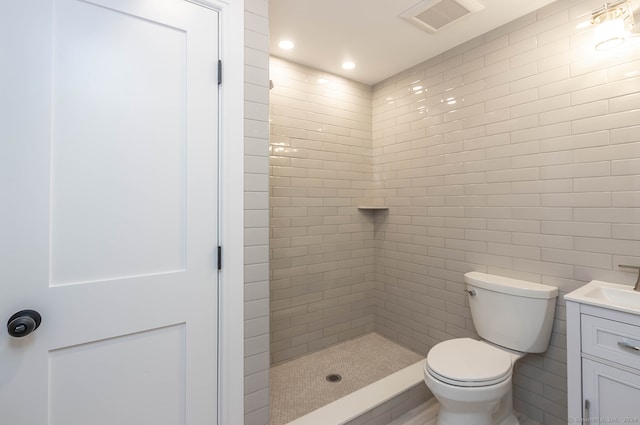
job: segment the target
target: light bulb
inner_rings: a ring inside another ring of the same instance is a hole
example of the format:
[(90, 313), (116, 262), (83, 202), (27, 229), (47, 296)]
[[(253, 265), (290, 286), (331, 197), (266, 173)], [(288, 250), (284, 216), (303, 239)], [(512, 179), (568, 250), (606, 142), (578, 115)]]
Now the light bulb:
[(607, 20), (597, 25), (594, 32), (595, 42), (595, 49), (601, 51), (613, 48), (621, 44), (625, 41), (624, 34), (624, 19), (610, 19), (612, 20)]

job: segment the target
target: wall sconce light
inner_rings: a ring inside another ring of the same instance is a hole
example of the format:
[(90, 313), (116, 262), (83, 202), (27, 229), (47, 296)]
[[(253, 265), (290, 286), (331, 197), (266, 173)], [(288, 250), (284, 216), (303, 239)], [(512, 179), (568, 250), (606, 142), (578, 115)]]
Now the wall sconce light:
[(630, 4), (628, 0), (621, 0), (623, 1), (609, 2), (605, 3), (602, 7), (592, 12), (591, 24), (596, 25), (594, 33), (595, 39), (595, 50), (607, 50), (624, 43), (626, 26), (633, 27), (633, 12)]

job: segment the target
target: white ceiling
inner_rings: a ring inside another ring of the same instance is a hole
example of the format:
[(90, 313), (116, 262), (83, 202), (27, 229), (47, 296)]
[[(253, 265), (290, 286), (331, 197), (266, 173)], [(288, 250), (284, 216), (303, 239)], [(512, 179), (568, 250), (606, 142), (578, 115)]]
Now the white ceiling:
[[(409, 23), (399, 16), (423, 0), (270, 0), (270, 46), (271, 54), (288, 60), (371, 85), (511, 21), (553, 2), (555, 0), (478, 0), (486, 9), (465, 16), (435, 33), (431, 34)], [(292, 40), (296, 46), (287, 52), (277, 46), (282, 39)], [(346, 59), (356, 63), (356, 69), (346, 71), (340, 66)]]

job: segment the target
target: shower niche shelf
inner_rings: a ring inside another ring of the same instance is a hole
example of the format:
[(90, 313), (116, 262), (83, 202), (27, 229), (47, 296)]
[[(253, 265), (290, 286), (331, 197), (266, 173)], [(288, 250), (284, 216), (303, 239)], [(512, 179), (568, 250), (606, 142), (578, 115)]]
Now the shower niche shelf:
[(369, 206), (363, 205), (365, 206), (358, 206), (358, 210), (365, 211), (388, 211), (389, 209), (389, 207), (379, 206)]

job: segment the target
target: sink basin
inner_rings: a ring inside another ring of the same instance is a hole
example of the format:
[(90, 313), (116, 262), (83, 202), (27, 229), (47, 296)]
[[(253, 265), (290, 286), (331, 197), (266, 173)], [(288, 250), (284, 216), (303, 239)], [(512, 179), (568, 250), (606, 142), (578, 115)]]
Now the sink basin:
[(636, 314), (640, 315), (640, 291), (634, 291), (633, 286), (616, 284), (602, 281), (593, 280), (586, 285), (564, 296), (566, 300), (579, 302)]
[(638, 309), (640, 309), (640, 292), (633, 291), (632, 288), (624, 288), (624, 289), (609, 287), (604, 287), (597, 287), (585, 294), (585, 296), (608, 303), (617, 304)]

